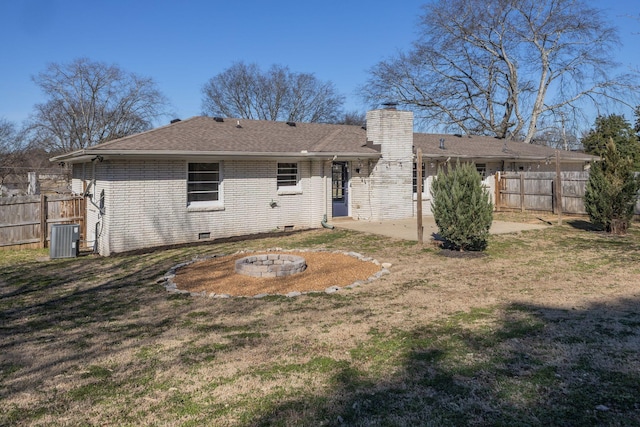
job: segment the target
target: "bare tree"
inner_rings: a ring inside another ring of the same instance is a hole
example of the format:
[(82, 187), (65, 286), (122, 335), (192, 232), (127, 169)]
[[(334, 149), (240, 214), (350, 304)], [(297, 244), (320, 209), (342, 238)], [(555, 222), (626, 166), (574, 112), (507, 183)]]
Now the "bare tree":
[(286, 67), (274, 65), (265, 73), (255, 64), (248, 65), (239, 62), (209, 80), (203, 87), (202, 112), (207, 115), (276, 121), (313, 122), (336, 122), (340, 118), (344, 97), (337, 93), (332, 83), (319, 81), (313, 74), (292, 72)]
[(535, 137), (531, 142), (532, 144), (546, 146), (560, 150), (571, 151), (577, 151), (583, 148), (579, 138), (574, 130), (568, 130), (558, 126), (551, 126), (542, 131), (538, 131)]
[(587, 102), (600, 103), (608, 100), (633, 105), (628, 96), (638, 90), (637, 75), (615, 75), (616, 64), (611, 55), (619, 43), (616, 29), (604, 21), (602, 12), (589, 6), (585, 0), (439, 0), (427, 5), (420, 24), (421, 36), (408, 53), (402, 53), (375, 66), (363, 94), (369, 102), (393, 101), (414, 109), (417, 116), (430, 124), (466, 133), (491, 135), (501, 138), (517, 138), (529, 143), (533, 141), (539, 120), (560, 110), (569, 110)]
[(366, 112), (362, 112), (355, 110), (344, 113), (342, 120), (338, 121), (337, 124), (353, 125), (360, 126), (366, 126)]
[(4, 119), (0, 119), (0, 188), (4, 183), (6, 178), (10, 175), (17, 174), (25, 159), (25, 149), (21, 133), (17, 130), (15, 124)]
[(50, 64), (46, 70), (32, 79), (39, 86), (48, 100), (35, 106), (35, 113), (30, 120), (29, 129), (36, 144), (53, 152), (66, 152), (80, 149), (149, 129), (155, 120), (164, 115), (167, 102), (152, 79), (126, 72), (117, 66), (80, 58), (68, 64)]
[(577, 151), (583, 149), (582, 145), (578, 136), (580, 131), (577, 125), (581, 120), (575, 116), (575, 111), (571, 110), (567, 112), (561, 110), (550, 114), (541, 116), (537, 124), (535, 137), (531, 140), (531, 144), (542, 145), (566, 151)]

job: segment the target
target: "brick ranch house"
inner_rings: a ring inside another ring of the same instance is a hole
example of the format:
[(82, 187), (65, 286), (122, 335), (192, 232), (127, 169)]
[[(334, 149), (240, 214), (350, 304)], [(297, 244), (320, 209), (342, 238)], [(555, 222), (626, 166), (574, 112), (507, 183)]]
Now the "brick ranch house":
[[(556, 170), (548, 161), (556, 152), (549, 148), (490, 138), (413, 133), (413, 113), (394, 109), (368, 111), (366, 128), (358, 126), (264, 121), (205, 117), (196, 117), (53, 158), (53, 162), (65, 162), (72, 167), (72, 190), (87, 197), (86, 242), (102, 255), (149, 247), (282, 230), (319, 228), (339, 216), (364, 221), (376, 221), (414, 217), (416, 213), (415, 148), (422, 148), (425, 188), (423, 195), (425, 214), (430, 214), (429, 185), (439, 166), (456, 161), (474, 161), (490, 186), (497, 171)], [(561, 152), (561, 169), (581, 171), (592, 157), (570, 152)]]

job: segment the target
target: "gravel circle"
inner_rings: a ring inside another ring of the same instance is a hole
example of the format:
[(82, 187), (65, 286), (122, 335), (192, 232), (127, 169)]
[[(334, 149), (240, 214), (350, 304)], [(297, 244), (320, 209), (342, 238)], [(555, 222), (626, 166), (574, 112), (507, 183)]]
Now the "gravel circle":
[[(248, 252), (243, 251), (232, 255), (215, 257), (203, 260), (196, 260), (176, 266), (165, 276), (165, 286), (168, 290), (206, 295), (214, 297), (239, 296), (252, 297), (278, 294), (292, 296), (312, 292), (334, 292), (341, 288), (359, 284), (375, 279), (388, 272), (375, 260), (353, 253), (342, 253), (319, 251), (278, 252), (274, 251)], [(305, 258), (308, 267), (304, 272), (289, 276), (273, 278), (259, 278), (240, 275), (235, 272), (235, 260), (246, 257), (248, 253), (257, 255), (278, 253), (295, 254)]]

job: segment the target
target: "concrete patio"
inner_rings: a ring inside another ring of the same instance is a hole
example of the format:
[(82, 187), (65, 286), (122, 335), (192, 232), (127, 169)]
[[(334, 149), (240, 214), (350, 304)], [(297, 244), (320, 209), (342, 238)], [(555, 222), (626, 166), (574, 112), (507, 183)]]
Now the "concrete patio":
[[(382, 221), (358, 221), (348, 217), (343, 218), (334, 218), (331, 224), (338, 229), (346, 229), (375, 234), (400, 239), (417, 241), (417, 222), (416, 218), (411, 218), (398, 220)], [(504, 234), (515, 233), (528, 230), (542, 229), (551, 226), (545, 223), (535, 224), (498, 221), (494, 220), (490, 230), (490, 234)], [(435, 222), (433, 216), (423, 216), (423, 231), (424, 241), (429, 241), (438, 230)]]

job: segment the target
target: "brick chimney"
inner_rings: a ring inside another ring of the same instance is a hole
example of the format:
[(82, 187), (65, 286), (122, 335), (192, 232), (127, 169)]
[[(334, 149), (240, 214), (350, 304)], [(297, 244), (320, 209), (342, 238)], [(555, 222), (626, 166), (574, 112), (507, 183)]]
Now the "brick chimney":
[(381, 147), (381, 158), (374, 167), (370, 175), (372, 196), (371, 209), (371, 220), (379, 220), (408, 218), (413, 215), (413, 191), (412, 187), (413, 169), (413, 113), (409, 111), (403, 111), (397, 110), (394, 105), (387, 108), (367, 112), (367, 139)]

